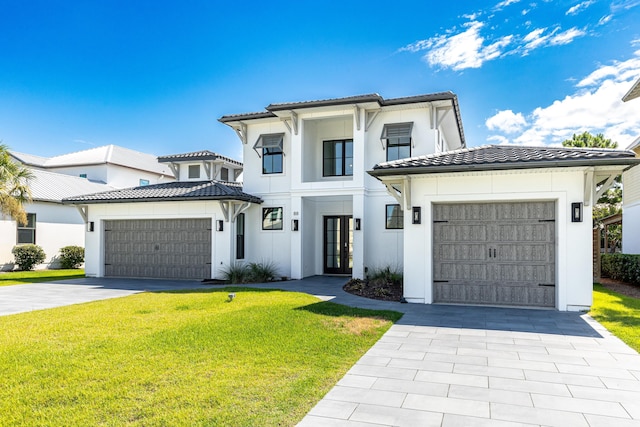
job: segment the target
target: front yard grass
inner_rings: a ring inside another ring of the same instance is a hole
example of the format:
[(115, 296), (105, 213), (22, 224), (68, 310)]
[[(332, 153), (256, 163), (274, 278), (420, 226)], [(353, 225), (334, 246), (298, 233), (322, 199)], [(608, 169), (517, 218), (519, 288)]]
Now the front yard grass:
[(625, 296), (605, 288), (598, 284), (594, 284), (593, 303), (591, 310), (589, 314), (604, 326), (612, 333), (637, 351), (640, 351), (640, 299)]
[(6, 272), (0, 273), (0, 286), (4, 286), (22, 284), (44, 282), (69, 279), (81, 278), (85, 276), (84, 270), (80, 269), (62, 269), (58, 270), (40, 270), (28, 271)]
[[(324, 302), (306, 294), (229, 287), (220, 289), (139, 294), (129, 297), (0, 317), (0, 425), (78, 426), (83, 425), (130, 426), (270, 426), (295, 425), (401, 315), (397, 312), (361, 310)], [(236, 298), (229, 302), (228, 292), (236, 292)]]

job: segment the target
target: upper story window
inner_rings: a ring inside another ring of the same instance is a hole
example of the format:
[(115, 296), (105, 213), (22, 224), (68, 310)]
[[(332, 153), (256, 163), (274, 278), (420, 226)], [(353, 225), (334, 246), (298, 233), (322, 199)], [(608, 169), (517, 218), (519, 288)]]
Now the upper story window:
[(196, 179), (200, 178), (200, 165), (189, 165), (188, 170), (188, 178), (191, 179)]
[(389, 205), (386, 205), (386, 216), (385, 229), (403, 229), (403, 212), (399, 204), (393, 204)]
[(85, 173), (83, 173), (78, 175), (80, 176), (78, 177), (83, 178), (87, 178), (87, 174)]
[(224, 167), (222, 167), (220, 173), (220, 179), (223, 181), (229, 181), (229, 169)]
[(36, 244), (36, 214), (31, 213), (27, 213), (27, 223), (23, 225), (18, 222), (17, 233), (17, 244)]
[(139, 182), (139, 186), (148, 186), (150, 183), (151, 182), (147, 179), (140, 179)]
[(323, 141), (323, 176), (353, 176), (353, 140), (335, 140), (333, 141)]
[(413, 122), (405, 123), (385, 124), (382, 132), (381, 139), (386, 141), (387, 161), (391, 161), (411, 157), (411, 137)]
[(262, 230), (283, 230), (283, 207), (273, 207), (271, 208), (263, 208), (262, 213)]
[(260, 135), (253, 148), (262, 158), (262, 174), (274, 174), (283, 172), (283, 145), (284, 133), (279, 133), (277, 134), (264, 134)]

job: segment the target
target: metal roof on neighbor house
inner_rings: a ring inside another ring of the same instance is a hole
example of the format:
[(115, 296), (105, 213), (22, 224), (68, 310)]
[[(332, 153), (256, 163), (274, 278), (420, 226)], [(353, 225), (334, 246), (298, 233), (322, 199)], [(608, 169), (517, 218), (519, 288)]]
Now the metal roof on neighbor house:
[(28, 162), (24, 164), (47, 169), (100, 164), (112, 164), (172, 177), (173, 175), (167, 165), (158, 163), (156, 156), (149, 154), (114, 145), (107, 145), (86, 150), (66, 154), (44, 159), (38, 156), (16, 154), (16, 158), (22, 161), (20, 156)]
[(91, 181), (84, 178), (36, 169), (31, 169), (34, 178), (29, 181), (29, 186), (31, 191), (32, 201), (60, 202), (65, 198), (78, 196), (93, 193), (113, 190), (114, 187), (98, 182)]
[(475, 171), (482, 170), (495, 170), (518, 169), (608, 165), (634, 165), (640, 163), (640, 159), (635, 159), (633, 151), (605, 149), (561, 147), (533, 147), (502, 145), (488, 145), (476, 147), (382, 163), (378, 164), (368, 173), (375, 176)]
[(116, 203), (135, 202), (209, 200), (234, 200), (255, 203), (263, 203), (261, 198), (243, 192), (241, 185), (229, 182), (209, 181), (179, 181), (167, 183), (136, 187), (104, 192), (77, 197), (64, 198), (63, 203), (76, 204)]
[(450, 100), (453, 106), (462, 146), (465, 146), (465, 139), (457, 96), (451, 91), (428, 94), (385, 99), (377, 93), (319, 100), (306, 101), (283, 103), (273, 103), (264, 108), (268, 111), (230, 115), (224, 115), (218, 119), (220, 122), (225, 123), (256, 119), (278, 117), (273, 112), (278, 111), (329, 106), (349, 105), (353, 104), (374, 102), (381, 106), (405, 105), (409, 104), (426, 102), (443, 101)]
[(228, 157), (220, 155), (214, 152), (207, 150), (203, 150), (201, 151), (168, 155), (160, 156), (156, 159), (161, 163), (184, 161), (192, 161), (203, 160), (214, 161), (218, 160), (232, 164), (242, 166), (242, 163)]

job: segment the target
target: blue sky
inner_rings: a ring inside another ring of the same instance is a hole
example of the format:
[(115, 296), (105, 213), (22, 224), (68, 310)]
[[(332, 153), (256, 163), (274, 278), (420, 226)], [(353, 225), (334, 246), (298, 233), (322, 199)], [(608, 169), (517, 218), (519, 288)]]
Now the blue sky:
[(468, 146), (507, 142), (526, 145), (557, 144), (577, 131), (602, 132), (625, 147), (640, 135), (640, 100), (623, 103), (620, 99), (640, 75), (640, 0), (532, 1), (414, 1), (378, 2), (338, 1), (312, 2), (124, 1), (0, 0), (0, 140), (16, 151), (49, 156), (111, 144), (159, 155), (207, 149), (239, 159), (242, 146), (232, 130), (216, 121), (222, 115), (264, 110), (269, 103), (331, 98), (376, 92), (387, 98), (451, 90), (458, 95)]

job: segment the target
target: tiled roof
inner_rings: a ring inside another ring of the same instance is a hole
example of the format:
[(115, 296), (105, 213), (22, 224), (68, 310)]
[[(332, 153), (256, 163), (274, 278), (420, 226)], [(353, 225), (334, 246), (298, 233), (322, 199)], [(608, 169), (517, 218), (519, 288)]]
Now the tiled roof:
[(17, 160), (27, 166), (32, 166), (43, 167), (48, 158), (40, 156), (12, 151), (11, 150), (10, 155)]
[(387, 162), (376, 165), (370, 173), (375, 176), (403, 174), (457, 172), (479, 170), (488, 170), (530, 168), (542, 168), (568, 166), (638, 164), (640, 159), (634, 159), (634, 152), (622, 150), (539, 146), (533, 147), (502, 145), (488, 145), (483, 146)]
[(244, 120), (277, 117), (272, 111), (292, 110), (296, 109), (317, 107), (347, 105), (350, 104), (374, 102), (381, 106), (388, 106), (448, 100), (452, 101), (462, 145), (465, 146), (465, 140), (461, 117), (457, 97), (452, 91), (442, 92), (414, 96), (385, 99), (376, 93), (329, 99), (306, 101), (283, 103), (273, 103), (265, 107), (267, 111), (254, 113), (227, 115), (220, 117), (219, 121), (223, 123), (229, 123)]
[(207, 150), (203, 150), (201, 151), (168, 155), (158, 157), (158, 162), (162, 163), (179, 161), (202, 160), (220, 160), (229, 163), (237, 165), (242, 166), (242, 163), (225, 156), (220, 155), (214, 152)]
[(115, 145), (107, 145), (86, 150), (70, 153), (49, 158), (40, 164), (34, 166), (46, 168), (56, 168), (83, 165), (106, 164), (106, 163), (118, 165), (134, 169), (152, 172), (160, 175), (173, 176), (173, 175), (167, 166), (158, 163), (156, 156), (149, 154), (140, 152)]
[(79, 204), (98, 203), (117, 203), (151, 201), (172, 201), (195, 200), (235, 200), (256, 203), (263, 203), (260, 198), (243, 192), (241, 184), (215, 181), (179, 181), (174, 182), (109, 191), (77, 197), (64, 198), (65, 203)]
[(630, 90), (626, 93), (622, 99), (622, 100), (626, 102), (640, 97), (640, 79), (638, 79), (633, 85)]
[(36, 169), (31, 169), (33, 176), (29, 183), (32, 199), (35, 201), (60, 202), (63, 198), (78, 196), (86, 194), (113, 190), (115, 188), (100, 182), (89, 181), (85, 178), (62, 174)]

